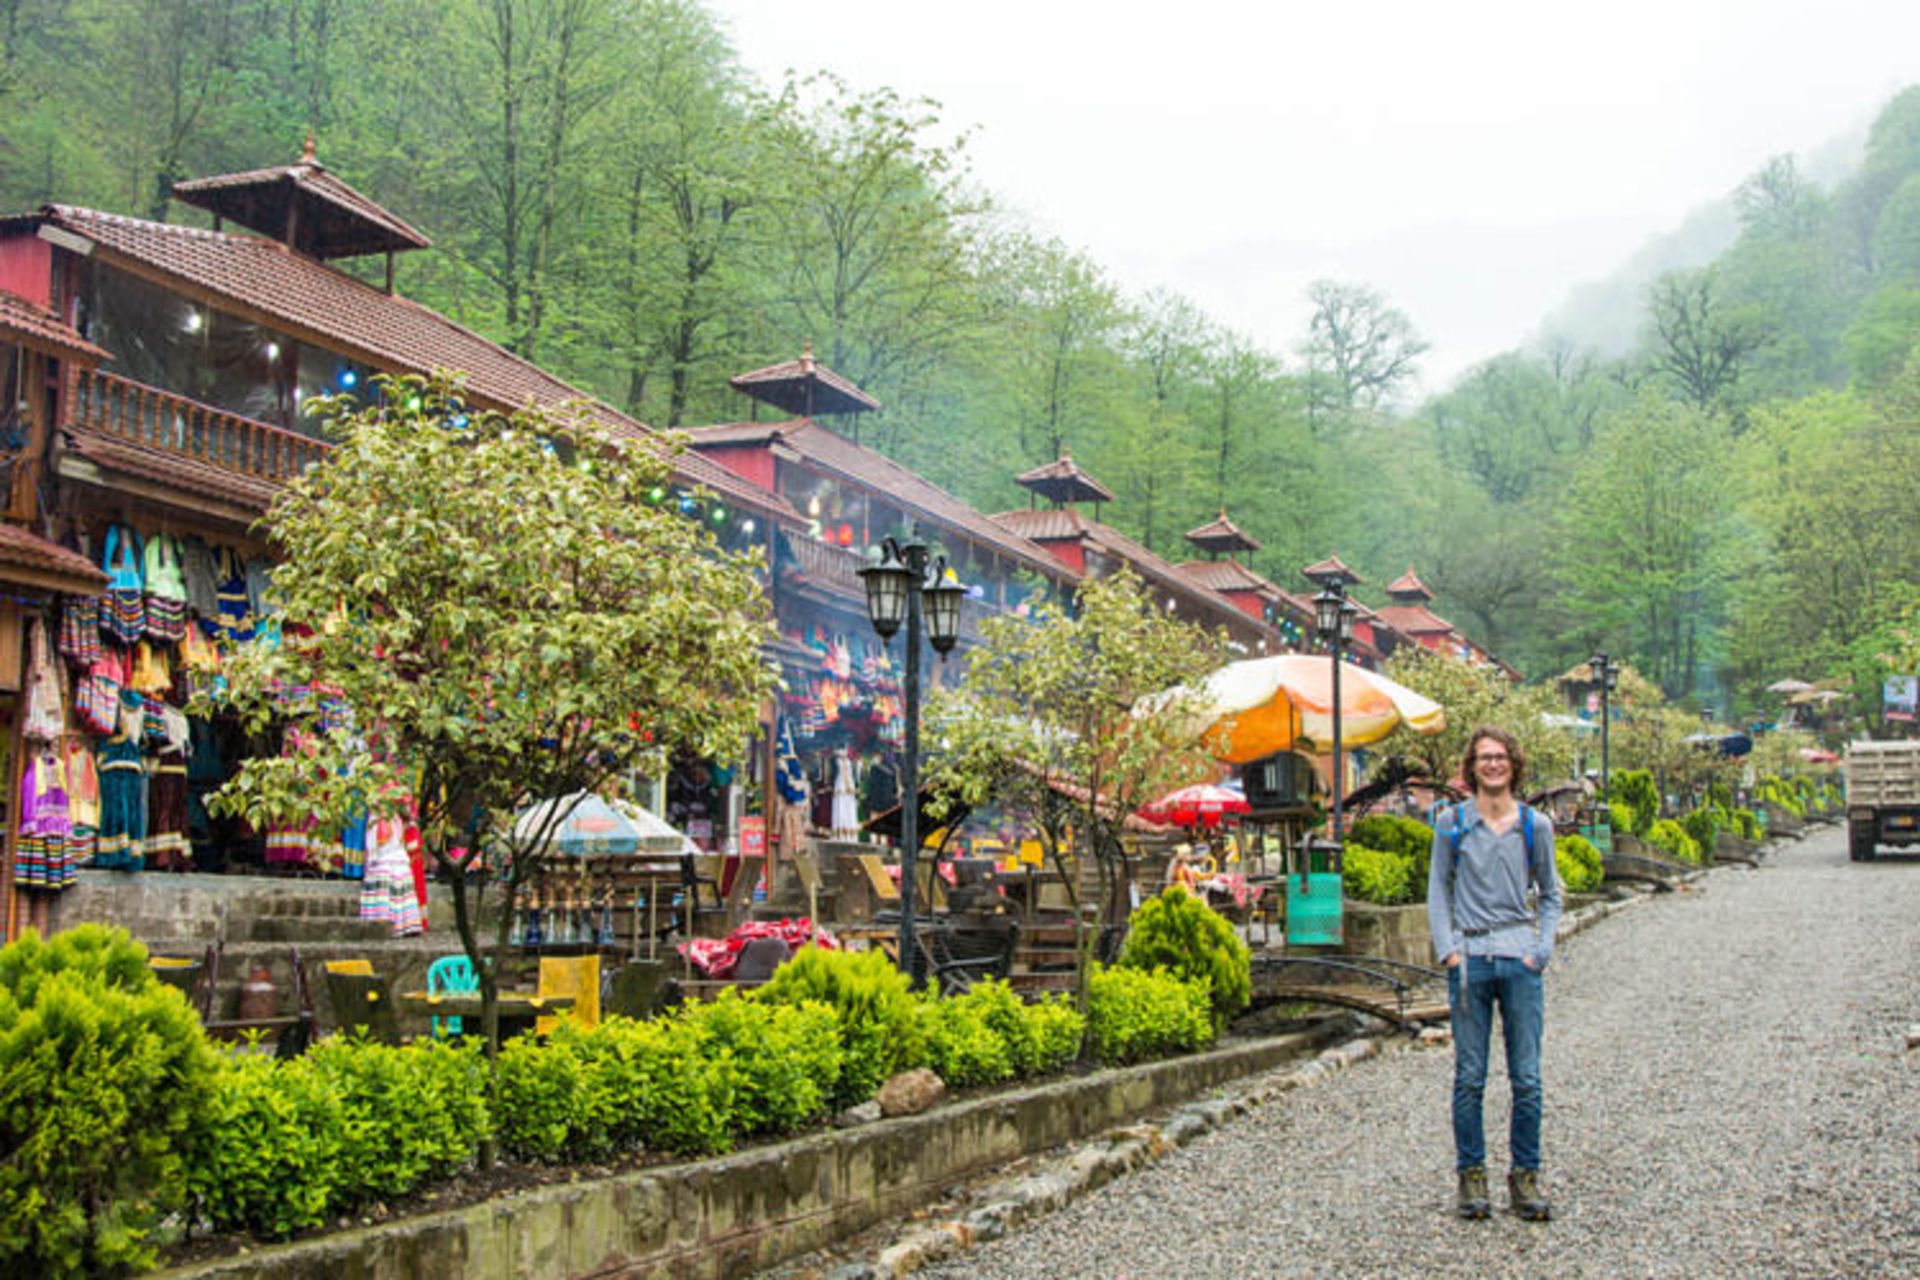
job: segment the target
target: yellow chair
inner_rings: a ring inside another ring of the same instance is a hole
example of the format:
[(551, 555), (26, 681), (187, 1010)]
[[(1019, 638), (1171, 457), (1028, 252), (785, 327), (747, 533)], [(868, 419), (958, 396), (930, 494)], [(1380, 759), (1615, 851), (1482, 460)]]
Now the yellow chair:
[(889, 871), (887, 865), (877, 854), (858, 854), (858, 862), (867, 877), (870, 889), (877, 903), (884, 905), (898, 905), (900, 897), (899, 890)]
[[(600, 956), (594, 955), (564, 957), (544, 956), (540, 957), (537, 995), (542, 998), (569, 996), (575, 1001), (568, 1012), (584, 1028), (594, 1028), (600, 1023)], [(559, 1017), (542, 1016), (536, 1020), (536, 1033), (547, 1036), (558, 1026)]]
[(352, 959), (328, 961), (324, 962), (325, 973), (349, 976), (372, 976), (374, 971), (369, 959)]

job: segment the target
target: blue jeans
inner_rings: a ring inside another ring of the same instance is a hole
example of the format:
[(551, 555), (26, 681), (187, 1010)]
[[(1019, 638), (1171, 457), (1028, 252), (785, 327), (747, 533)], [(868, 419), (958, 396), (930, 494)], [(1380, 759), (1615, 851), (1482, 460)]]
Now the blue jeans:
[(1540, 1063), (1544, 1010), (1543, 976), (1516, 958), (1471, 956), (1461, 961), (1470, 968), (1463, 998), (1460, 967), (1448, 970), (1449, 997), (1455, 1053), (1452, 1117), (1459, 1170), (1486, 1165), (1483, 1105), (1494, 1007), (1499, 1006), (1512, 1096), (1510, 1147), (1511, 1165), (1516, 1170), (1537, 1170), (1540, 1166), (1540, 1134), (1543, 1096)]

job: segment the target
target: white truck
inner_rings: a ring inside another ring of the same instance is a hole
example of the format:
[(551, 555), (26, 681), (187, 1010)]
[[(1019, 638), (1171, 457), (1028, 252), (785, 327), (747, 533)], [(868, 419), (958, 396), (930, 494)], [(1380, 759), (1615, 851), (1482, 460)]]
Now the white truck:
[(1856, 861), (1872, 860), (1880, 845), (1905, 846), (1920, 844), (1920, 740), (1858, 740), (1849, 744), (1844, 766), (1847, 786), (1847, 809), (1850, 857)]

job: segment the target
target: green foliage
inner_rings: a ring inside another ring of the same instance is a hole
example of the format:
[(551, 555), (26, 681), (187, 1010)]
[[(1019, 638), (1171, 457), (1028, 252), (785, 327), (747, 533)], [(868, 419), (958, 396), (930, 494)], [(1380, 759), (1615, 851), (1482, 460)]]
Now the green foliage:
[(1556, 868), (1567, 893), (1588, 893), (1597, 891), (1603, 882), (1604, 874), (1602, 856), (1596, 847), (1584, 837), (1576, 833), (1557, 837), (1555, 844)]
[(112, 1274), (153, 1265), (151, 1236), (162, 1219), (186, 1201), (190, 1149), (203, 1122), (216, 1060), (183, 996), (158, 982), (147, 968), (145, 949), (122, 930), (88, 924), (43, 942), (32, 929), (0, 952), (0, 1272), (61, 1277)]
[(1208, 1047), (1217, 1035), (1208, 990), (1202, 982), (1185, 980), (1162, 970), (1096, 966), (1089, 979), (1088, 1044), (1095, 1059), (1108, 1064), (1135, 1062)]
[(1352, 826), (1348, 834), (1349, 841), (1365, 847), (1399, 854), (1411, 859), (1410, 887), (1415, 901), (1425, 901), (1434, 834), (1433, 828), (1417, 819), (1401, 815), (1384, 815), (1374, 814), (1363, 818)]
[(1442, 705), (1446, 710), (1446, 726), (1438, 734), (1402, 735), (1395, 740), (1395, 750), (1423, 764), (1431, 776), (1443, 780), (1455, 777), (1467, 740), (1475, 728), (1491, 723), (1513, 733), (1528, 761), (1528, 788), (1570, 772), (1575, 758), (1572, 738), (1543, 720), (1545, 713), (1564, 711), (1554, 691), (1548, 685), (1516, 686), (1500, 668), (1485, 664), (1470, 664), (1446, 653), (1437, 653), (1416, 645), (1403, 647), (1386, 663), (1386, 675)]
[(1063, 1070), (1079, 1056), (1086, 1036), (1087, 1018), (1075, 1008), (1070, 998), (1062, 994), (1026, 1004), (1024, 1012), (1026, 1027), (1024, 1054), (1028, 1065), (1023, 1069), (1026, 1075), (1044, 1075)]
[(1711, 808), (1701, 808), (1685, 814), (1680, 821), (1682, 827), (1699, 850), (1703, 861), (1709, 859), (1714, 847), (1717, 835), (1722, 826), (1721, 819)]
[(1759, 799), (1784, 811), (1795, 818), (1802, 818), (1806, 816), (1805, 802), (1794, 786), (1776, 775), (1767, 775), (1760, 780), (1757, 789)]
[(202, 1212), (218, 1230), (243, 1230), (263, 1238), (278, 1238), (325, 1222), (336, 1200), (354, 1198), (360, 1189), (344, 1183), (341, 1156), (349, 1140), (342, 1096), (310, 1057), (282, 1063), (261, 1055), (240, 1052), (225, 1060), (212, 1085), (206, 1140), (192, 1171), (193, 1192)]
[(1644, 769), (1617, 770), (1612, 783), (1611, 799), (1630, 808), (1633, 822), (1630, 834), (1645, 839), (1659, 815), (1660, 799), (1651, 771)]
[(1647, 842), (1684, 862), (1699, 864), (1702, 859), (1701, 847), (1678, 822), (1670, 819), (1661, 819), (1653, 824), (1646, 837)]
[(963, 997), (929, 1000), (926, 1012), (929, 1066), (951, 1087), (967, 1087), (1002, 1082), (1013, 1078), (1016, 1072), (1008, 1039), (991, 1021), (987, 1007)]
[(745, 999), (737, 990), (727, 989), (713, 1001), (687, 1006), (678, 1017), (700, 1037), (702, 1055), (720, 1064), (724, 1073), (732, 1078), (733, 1128), (742, 1135), (794, 1132), (820, 1116), (840, 1076), (843, 1054), (837, 1015), (828, 1005), (805, 1001), (787, 1004)]
[(755, 1001), (790, 1004), (813, 1000), (830, 1006), (838, 1016), (840, 1037), (845, 1053), (839, 1077), (827, 1091), (829, 1106), (837, 1111), (866, 1101), (890, 1076), (924, 1063), (926, 1048), (919, 1008), (905, 976), (878, 950), (854, 953), (807, 946), (777, 970), (769, 982), (754, 992)]
[(1765, 837), (1758, 815), (1750, 808), (1740, 808), (1733, 811), (1733, 819), (1737, 833), (1743, 840), (1758, 841)]
[(1359, 846), (1349, 842), (1343, 850), (1343, 892), (1351, 899), (1381, 905), (1399, 905), (1413, 900), (1415, 890), (1413, 882), (1414, 860), (1401, 854)]
[(1140, 969), (1162, 968), (1182, 978), (1206, 984), (1216, 1021), (1220, 1026), (1250, 1003), (1250, 950), (1229, 922), (1177, 885), (1144, 902), (1131, 918), (1128, 937), (1116, 963), (1121, 967)]
[(1624, 834), (1632, 834), (1638, 821), (1638, 816), (1633, 805), (1617, 799), (1613, 799), (1607, 803), (1607, 818), (1610, 829), (1615, 835)]

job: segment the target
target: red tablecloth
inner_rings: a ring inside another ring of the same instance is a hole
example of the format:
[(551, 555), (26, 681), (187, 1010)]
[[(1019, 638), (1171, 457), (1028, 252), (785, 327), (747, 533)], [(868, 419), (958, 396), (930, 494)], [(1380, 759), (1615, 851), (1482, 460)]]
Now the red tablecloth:
[(810, 943), (829, 949), (839, 949), (838, 941), (829, 930), (815, 927), (808, 918), (798, 918), (774, 922), (750, 921), (742, 924), (723, 939), (693, 939), (677, 948), (691, 965), (710, 978), (725, 978), (730, 976), (746, 943), (758, 937), (780, 937), (794, 951)]

